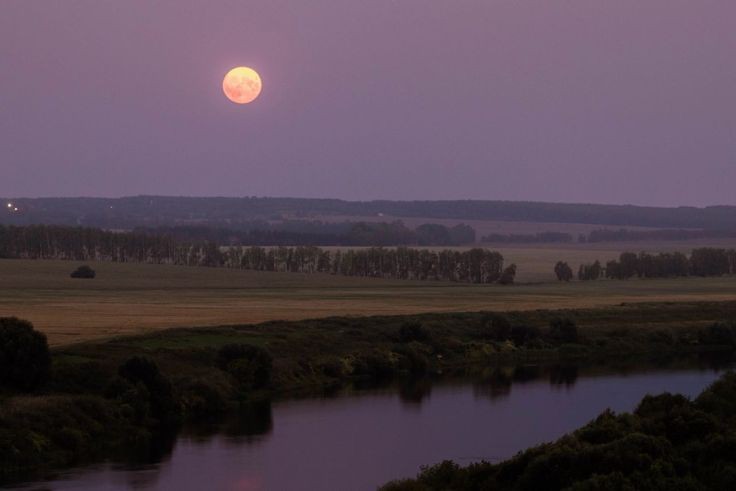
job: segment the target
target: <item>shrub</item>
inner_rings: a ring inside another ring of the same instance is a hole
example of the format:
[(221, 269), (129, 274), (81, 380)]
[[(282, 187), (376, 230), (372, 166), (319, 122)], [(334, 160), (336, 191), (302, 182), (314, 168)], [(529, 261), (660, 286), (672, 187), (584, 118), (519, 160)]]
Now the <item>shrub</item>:
[(395, 369), (391, 358), (385, 353), (378, 351), (373, 351), (357, 358), (354, 363), (353, 370), (353, 375), (355, 376), (368, 378), (374, 380), (384, 380), (392, 377), (395, 373)]
[(554, 271), (558, 280), (558, 281), (562, 281), (569, 282), (573, 278), (574, 274), (572, 269), (567, 262), (559, 261), (555, 266)]
[(167, 421), (175, 419), (178, 415), (178, 408), (173, 396), (171, 384), (159, 371), (158, 367), (154, 361), (144, 356), (133, 356), (119, 367), (119, 376), (130, 384), (128, 387), (123, 386), (121, 396), (134, 407), (139, 408), (137, 412), (141, 415), (146, 412), (152, 417), (160, 421)]
[(267, 386), (271, 382), (272, 368), (272, 357), (266, 350), (260, 347), (246, 344), (229, 344), (224, 346), (218, 351), (217, 364), (220, 369), (229, 373), (236, 379), (240, 387), (245, 390), (262, 388)]
[(725, 346), (736, 348), (736, 324), (726, 323), (716, 323), (709, 326), (699, 332), (699, 342), (704, 345)]
[(550, 337), (554, 340), (563, 343), (574, 343), (578, 341), (578, 330), (577, 326), (573, 320), (568, 318), (556, 318), (551, 320), (550, 325)]
[(90, 279), (94, 279), (96, 275), (95, 271), (87, 265), (80, 266), (70, 274), (70, 278)]
[(499, 314), (486, 314), (481, 321), (481, 333), (482, 337), (496, 341), (501, 342), (508, 340), (510, 338), (512, 326), (507, 317)]
[(424, 342), (430, 340), (431, 336), (428, 330), (422, 326), (420, 322), (404, 322), (399, 329), (399, 340), (403, 343), (407, 343), (415, 341), (420, 342)]
[(21, 391), (32, 391), (46, 382), (50, 376), (51, 360), (47, 340), (44, 334), (34, 330), (32, 323), (12, 317), (10, 318), (0, 318), (0, 387), (8, 388)]
[(520, 346), (527, 344), (532, 341), (540, 337), (540, 331), (537, 327), (531, 326), (525, 326), (521, 325), (512, 327), (511, 332), (511, 338), (515, 345)]
[(498, 281), (499, 284), (504, 285), (510, 285), (514, 283), (517, 271), (517, 267), (515, 264), (511, 264), (511, 265), (504, 269)]

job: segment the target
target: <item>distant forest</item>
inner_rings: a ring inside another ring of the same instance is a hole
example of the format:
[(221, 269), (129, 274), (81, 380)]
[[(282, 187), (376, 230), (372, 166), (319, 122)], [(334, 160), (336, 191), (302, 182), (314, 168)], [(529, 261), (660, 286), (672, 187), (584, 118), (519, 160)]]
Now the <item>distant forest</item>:
[(311, 246), (265, 248), (256, 246), (237, 246), (221, 247), (213, 242), (185, 243), (169, 235), (158, 235), (135, 233), (118, 233), (89, 228), (38, 225), (25, 227), (0, 227), (0, 258), (128, 262), (236, 268), (253, 270), (310, 273), (318, 272), (351, 276), (425, 280), (441, 280), (474, 283), (513, 283), (516, 272), (515, 264), (504, 268), (502, 254), (484, 249), (472, 249), (465, 251), (442, 250), (438, 251), (401, 247), (389, 249), (374, 247), (368, 249), (331, 251)]
[(136, 228), (133, 232), (149, 235), (167, 235), (183, 241), (192, 242), (211, 241), (223, 245), (294, 246), (298, 245), (345, 246), (456, 246), (473, 244), (476, 240), (476, 232), (472, 227), (462, 224), (449, 227), (438, 224), (423, 224), (412, 230), (399, 221), (389, 223), (381, 222), (354, 222), (329, 223), (310, 221), (288, 221), (275, 226), (265, 223), (255, 224), (253, 229), (239, 230), (201, 226), (185, 226), (146, 228), (142, 227)]
[(310, 220), (326, 216), (377, 217), (412, 217), (442, 219), (575, 223), (610, 225), (625, 227), (638, 226), (679, 229), (736, 230), (736, 207), (728, 206), (663, 208), (639, 206), (467, 200), (445, 201), (347, 201), (332, 199), (277, 198), (210, 198), (138, 196), (121, 198), (68, 198), (4, 199), (13, 206), (0, 211), (0, 223), (22, 225), (43, 223), (65, 225), (78, 225), (114, 229), (126, 229), (193, 224), (239, 229), (253, 220)]
[[(736, 238), (736, 230), (695, 230), (673, 229), (643, 230), (632, 230), (631, 229), (602, 229), (594, 230), (586, 234), (580, 234), (577, 238), (577, 242), (584, 243), (621, 242), (670, 241), (701, 239), (713, 239)], [(480, 242), (487, 244), (510, 243), (521, 244), (552, 243), (572, 243), (576, 239), (569, 233), (547, 231), (534, 234), (491, 234), (481, 237)]]

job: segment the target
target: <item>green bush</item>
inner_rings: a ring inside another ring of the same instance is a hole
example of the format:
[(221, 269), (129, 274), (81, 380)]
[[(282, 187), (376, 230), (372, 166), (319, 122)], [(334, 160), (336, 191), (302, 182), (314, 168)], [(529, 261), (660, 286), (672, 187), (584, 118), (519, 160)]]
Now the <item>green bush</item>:
[(219, 350), (217, 358), (217, 364), (220, 369), (227, 372), (233, 376), (242, 390), (257, 389), (266, 387), (270, 384), (272, 373), (272, 357), (266, 350), (260, 347), (246, 344), (229, 344), (224, 346)]
[(709, 326), (699, 332), (699, 342), (704, 345), (721, 346), (727, 346), (732, 348), (736, 348), (736, 324), (730, 323), (716, 323)]
[(485, 314), (481, 321), (481, 337), (499, 342), (504, 342), (510, 338), (512, 328), (511, 323), (507, 317), (499, 314)]
[(152, 360), (143, 356), (133, 356), (119, 367), (119, 376), (126, 381), (129, 385), (122, 385), (122, 398), (138, 410), (138, 415), (142, 416), (141, 412), (146, 413), (160, 422), (173, 422), (179, 416), (179, 407), (174, 398), (171, 383), (159, 371), (157, 364)]
[(87, 265), (81, 265), (70, 274), (70, 278), (83, 279), (94, 279), (96, 276), (96, 272), (92, 268)]
[(399, 329), (399, 339), (401, 343), (420, 342), (426, 342), (430, 340), (431, 336), (428, 330), (418, 322), (404, 322)]
[(46, 383), (49, 377), (51, 368), (51, 358), (46, 337), (43, 333), (35, 331), (31, 323), (17, 318), (0, 318), (0, 387), (25, 392), (31, 391)]
[(512, 340), (516, 346), (523, 346), (532, 342), (540, 337), (541, 333), (540, 329), (534, 326), (529, 326), (519, 325), (512, 327), (510, 335)]
[(576, 324), (572, 319), (566, 318), (555, 318), (550, 321), (550, 337), (551, 339), (560, 343), (576, 343), (578, 340), (578, 329)]

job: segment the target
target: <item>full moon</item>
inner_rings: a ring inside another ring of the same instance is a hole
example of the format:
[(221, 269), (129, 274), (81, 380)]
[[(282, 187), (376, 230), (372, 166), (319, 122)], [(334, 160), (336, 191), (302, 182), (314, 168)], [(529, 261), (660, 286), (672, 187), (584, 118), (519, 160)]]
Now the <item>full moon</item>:
[(259, 74), (251, 68), (242, 66), (231, 69), (225, 76), (222, 84), (224, 95), (234, 103), (243, 104), (249, 103), (256, 99), (260, 93), (262, 88), (262, 83)]

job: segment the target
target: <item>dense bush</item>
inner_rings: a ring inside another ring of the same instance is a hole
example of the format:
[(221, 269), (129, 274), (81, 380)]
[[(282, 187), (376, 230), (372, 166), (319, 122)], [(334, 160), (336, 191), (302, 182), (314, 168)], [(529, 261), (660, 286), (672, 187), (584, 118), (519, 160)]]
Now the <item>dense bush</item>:
[(227, 372), (233, 376), (242, 390), (260, 389), (268, 386), (271, 380), (272, 372), (272, 358), (268, 351), (263, 348), (257, 346), (246, 344), (229, 344), (224, 346), (219, 350), (217, 358), (217, 364), (220, 369)]
[(560, 261), (555, 264), (554, 271), (556, 276), (559, 281), (563, 281), (568, 282), (573, 279), (574, 274), (572, 269), (567, 262)]
[(506, 316), (499, 314), (485, 314), (481, 320), (481, 337), (487, 339), (499, 342), (507, 341), (510, 338), (512, 326), (510, 321)]
[(81, 265), (70, 274), (70, 278), (89, 279), (93, 279), (96, 277), (96, 273), (90, 266), (86, 265)]
[(46, 337), (43, 333), (34, 330), (32, 323), (12, 317), (10, 318), (0, 318), (0, 388), (14, 389), (20, 391), (30, 391), (36, 389), (48, 380), (51, 366), (51, 358)]
[(699, 342), (704, 345), (720, 346), (736, 348), (736, 324), (732, 323), (715, 323), (699, 331)]
[(382, 380), (389, 379), (394, 376), (396, 372), (396, 368), (390, 354), (378, 350), (374, 350), (358, 357), (354, 360), (352, 375), (360, 378), (364, 378), (372, 380)]
[(578, 340), (578, 329), (576, 324), (572, 319), (566, 318), (555, 318), (550, 321), (550, 338), (561, 343), (576, 343)]
[(136, 411), (137, 419), (143, 422), (148, 422), (151, 417), (156, 421), (152, 424), (173, 422), (178, 418), (180, 409), (174, 397), (171, 384), (159, 371), (157, 364), (152, 359), (142, 356), (134, 356), (122, 364), (119, 368), (119, 375), (124, 382), (118, 385), (112, 394), (118, 397)]
[(425, 342), (430, 340), (431, 336), (430, 332), (418, 322), (414, 321), (402, 323), (399, 329), (399, 341), (403, 343), (407, 343), (415, 341), (420, 342)]
[(512, 327), (510, 334), (511, 338), (515, 345), (519, 346), (523, 346), (540, 337), (541, 333), (538, 327), (532, 326), (518, 325)]
[(514, 263), (504, 269), (498, 281), (499, 284), (504, 285), (510, 285), (514, 283), (517, 271), (517, 267)]

